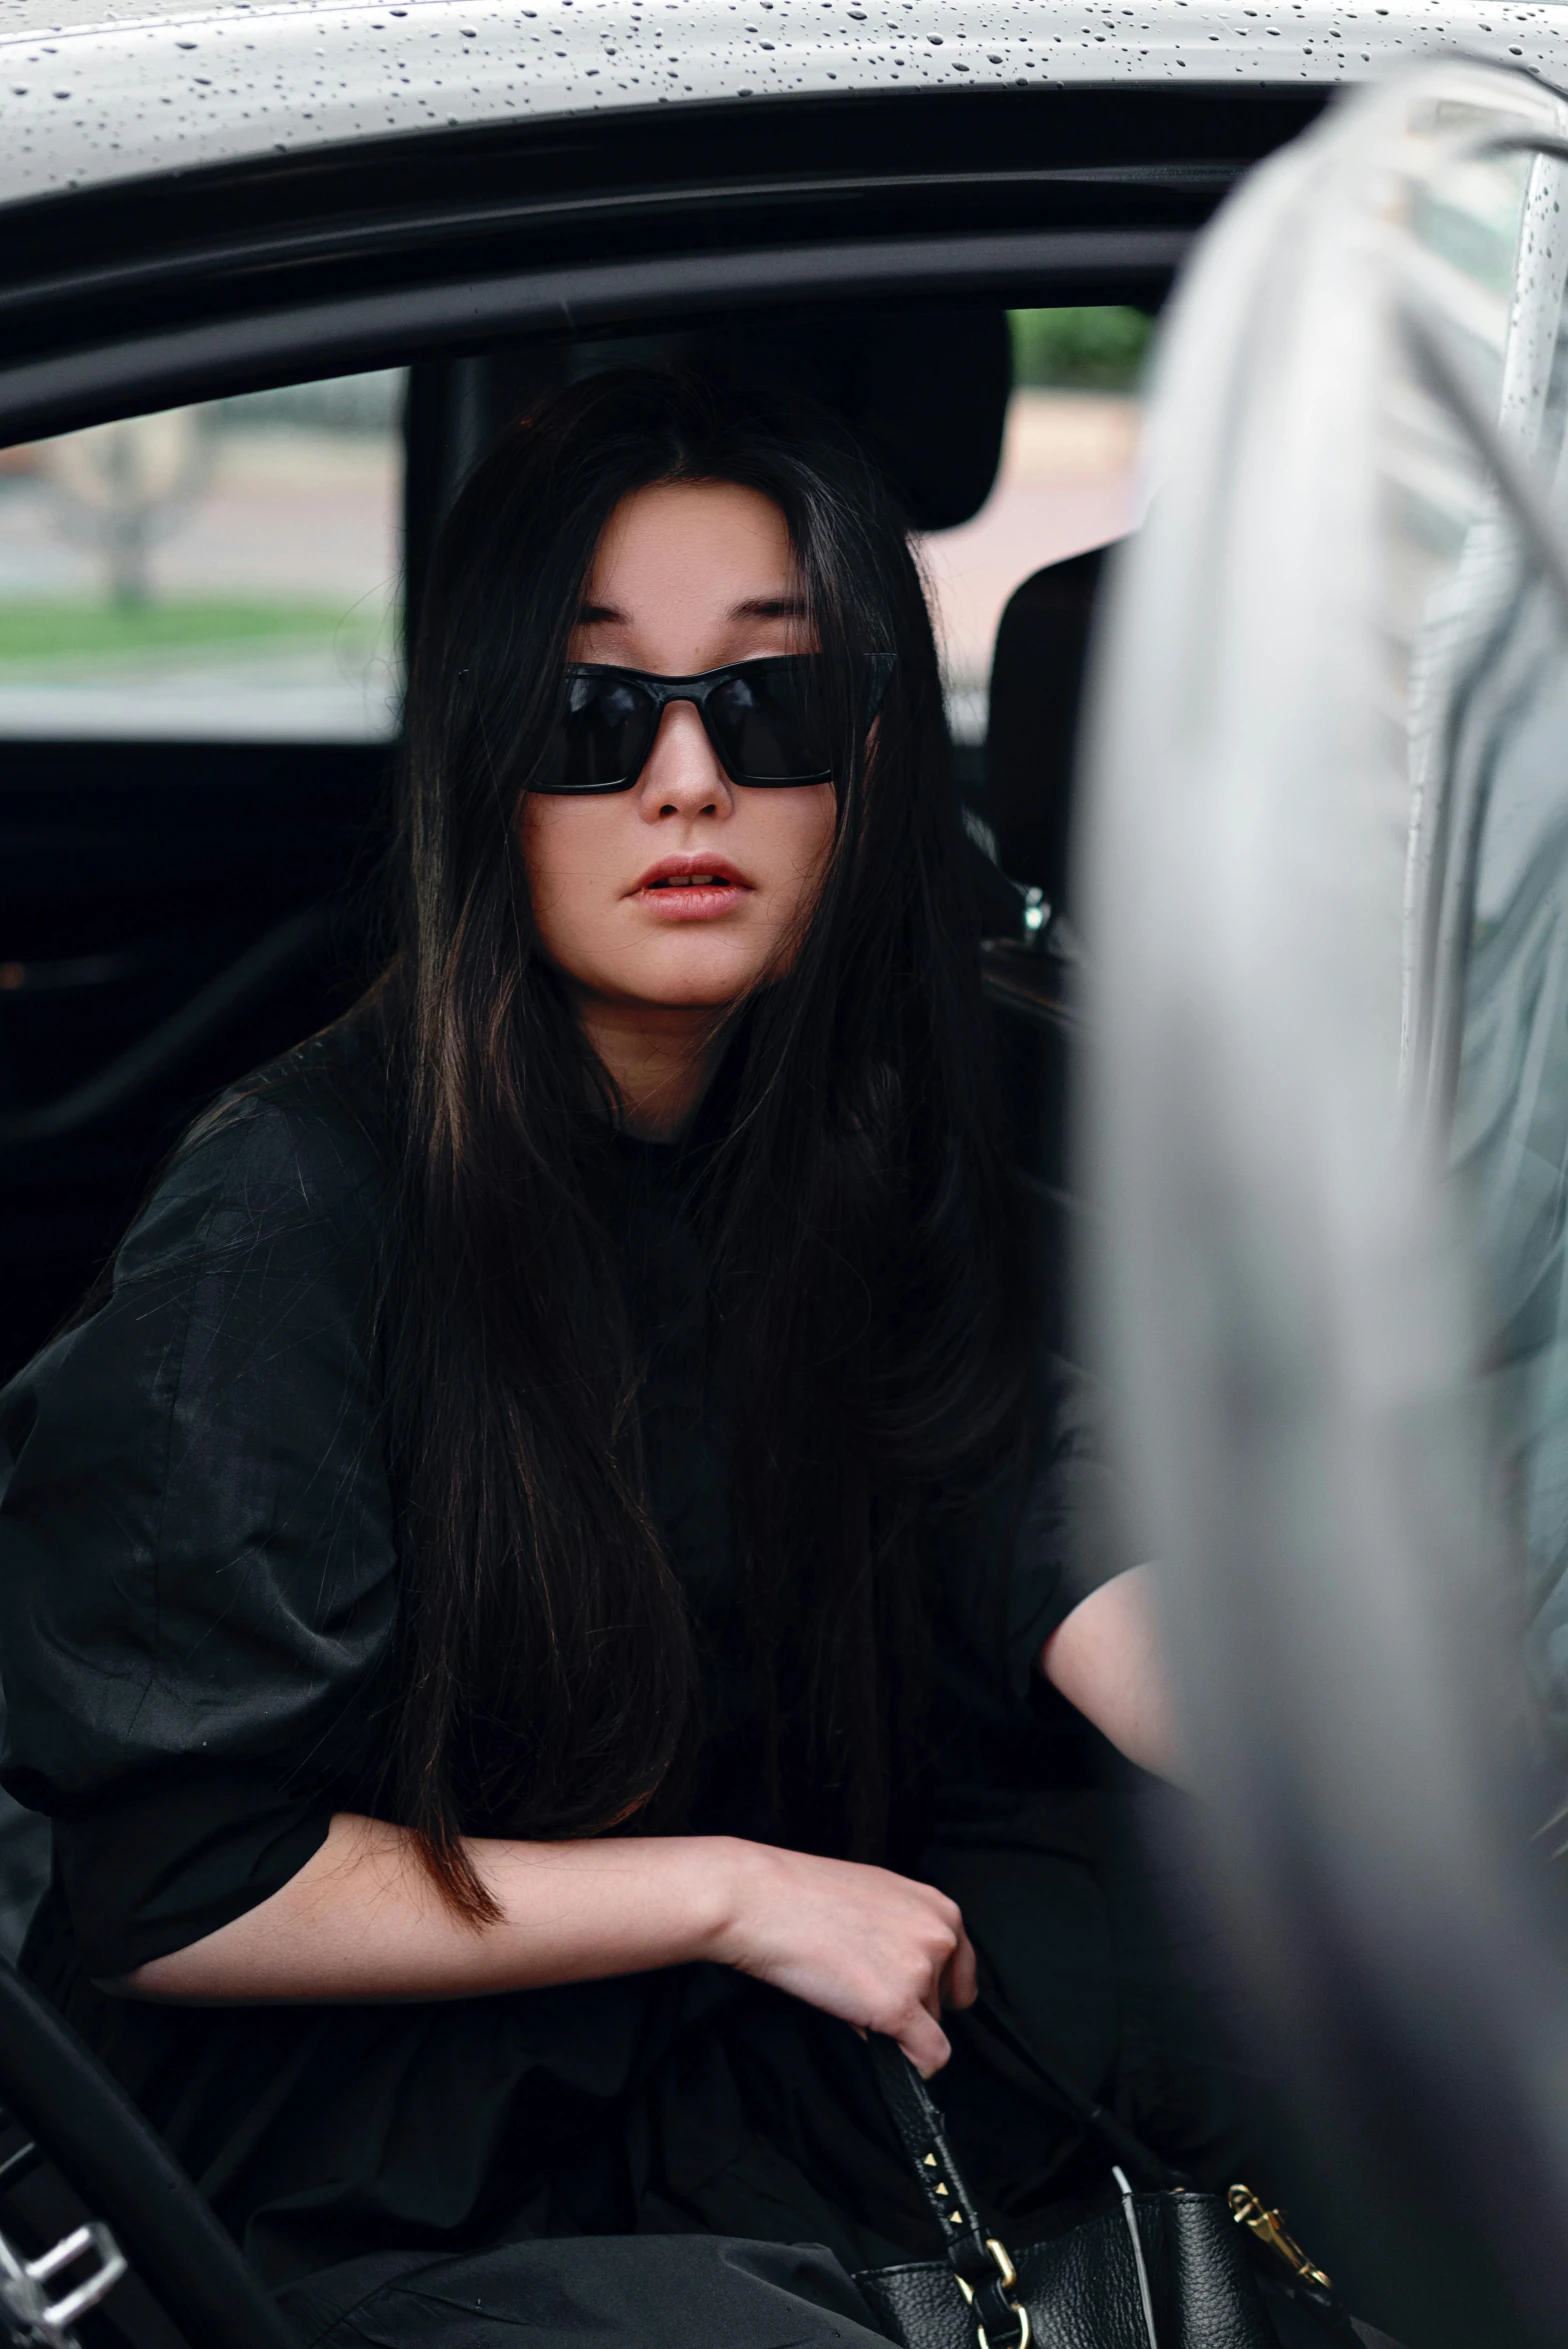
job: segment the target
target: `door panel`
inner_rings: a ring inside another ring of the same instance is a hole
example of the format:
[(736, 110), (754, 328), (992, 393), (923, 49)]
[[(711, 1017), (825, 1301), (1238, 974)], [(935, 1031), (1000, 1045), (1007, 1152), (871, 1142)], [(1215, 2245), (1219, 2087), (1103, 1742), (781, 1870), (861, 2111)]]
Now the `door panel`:
[[(385, 798), (386, 750), (372, 745), (31, 743), (0, 749), (0, 1298), (0, 1354), (7, 1372), (28, 1357), (93, 1278), (182, 1123), (214, 1090), (333, 1017), (358, 991), (367, 958), (357, 897), (375, 856)], [(316, 906), (323, 919), (283, 948), (259, 982), (164, 1060), (143, 1070), (122, 1097), (41, 1134), (27, 1130), (48, 1105), (65, 1104), (223, 979), (246, 953)]]

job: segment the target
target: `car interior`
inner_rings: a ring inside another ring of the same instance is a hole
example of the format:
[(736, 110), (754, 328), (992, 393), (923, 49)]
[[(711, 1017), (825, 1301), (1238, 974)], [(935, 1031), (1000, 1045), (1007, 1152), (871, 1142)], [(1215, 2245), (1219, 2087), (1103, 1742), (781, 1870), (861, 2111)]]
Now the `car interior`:
[[(1192, 236), (1241, 169), (1311, 120), (1319, 95), (1252, 88), (956, 94), (681, 110), (589, 124), (375, 143), (34, 203), (1, 288), (0, 448), (28, 445), (83, 425), (378, 367), (407, 368), (402, 420), (404, 625), (415, 622), (424, 552), (456, 487), (495, 429), (548, 385), (586, 368), (662, 356), (789, 379), (841, 411), (885, 464), (920, 531), (948, 530), (981, 509), (997, 473), (1010, 377), (1005, 307), (1053, 303), (1158, 305)], [(354, 993), (367, 963), (359, 911), (386, 810), (387, 742), (236, 737), (73, 738), (66, 718), (5, 742), (0, 759), (0, 1371), (24, 1361), (81, 1295), (185, 1116), (229, 1077), (318, 1025)], [(1010, 679), (1077, 676), (1093, 565), (1020, 596), (998, 635), (993, 742), (960, 745), (961, 783), (1011, 879), (1063, 905), (1070, 691), (1049, 744), (1018, 733)], [(988, 887), (981, 929), (996, 937), (1018, 930), (1017, 893)]]
[[(671, 111), (594, 124), (392, 142), (41, 204), (0, 285), (8, 354), (0, 370), (0, 446), (19, 452), (77, 428), (395, 369), (401, 587), (387, 626), (417, 629), (420, 583), (443, 512), (492, 436), (545, 389), (605, 366), (664, 360), (795, 384), (841, 413), (888, 472), (917, 533), (958, 530), (983, 510), (999, 475), (1014, 369), (1008, 310), (1066, 304), (1159, 308), (1184, 248), (1236, 175), (1311, 119), (1318, 94), (1251, 90), (1140, 91)], [(376, 967), (375, 878), (386, 837), (395, 732), (395, 643), (385, 723), (313, 738), (301, 727), (79, 735), (35, 716), (0, 747), (0, 1378), (25, 1361), (76, 1308), (187, 1119), (227, 1083), (335, 1017)], [(1103, 551), (1020, 568), (989, 653), (986, 730), (954, 739), (956, 773), (972, 823), (976, 940), (1016, 1127), (1017, 1164), (1059, 1234), (1071, 1187), (1066, 1131), (1072, 984), (1070, 833), (1073, 742)], [(279, 2346), (283, 2323), (133, 2110), (8, 1967), (0, 1970), (0, 2213), (32, 2251), (93, 2216), (108, 2218), (134, 2273), (69, 2323), (84, 2344)], [(29, 1820), (19, 1836), (0, 1827), (0, 1943), (12, 1954), (48, 1859)]]
[[(4, 924), (0, 985), (0, 1149), (7, 1375), (42, 1343), (91, 1281), (181, 1124), (224, 1083), (322, 1025), (351, 1000), (376, 960), (371, 907), (388, 806), (391, 743), (13, 741), (6, 746)], [(919, 532), (969, 522), (994, 485), (1012, 376), (1006, 313), (987, 307), (913, 307), (843, 319), (811, 310), (736, 334), (711, 329), (509, 349), (413, 366), (403, 399), (405, 626), (414, 625), (424, 556), (450, 496), (490, 437), (548, 386), (579, 370), (654, 359), (793, 382), (843, 413), (886, 468)], [(1065, 910), (1071, 747), (1099, 554), (1045, 568), (1013, 593), (995, 644), (989, 739), (953, 746), (974, 828), (976, 909), (993, 996), (1034, 1030), (1053, 1035), (1062, 1016), (1058, 928), (1041, 927), (1033, 889), (1057, 917)], [(1019, 1136), (1023, 1162), (1036, 1181), (1061, 1190), (1053, 1113)], [(1050, 682), (1048, 737), (1027, 716), (1042, 678)], [(1020, 1102), (1039, 1090), (1018, 1067), (1008, 1092)]]

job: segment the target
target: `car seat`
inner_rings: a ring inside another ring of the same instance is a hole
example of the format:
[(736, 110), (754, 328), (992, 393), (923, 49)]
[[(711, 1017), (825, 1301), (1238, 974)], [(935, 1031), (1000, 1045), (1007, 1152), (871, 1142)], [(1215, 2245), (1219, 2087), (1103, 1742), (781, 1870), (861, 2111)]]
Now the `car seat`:
[(992, 663), (982, 816), (995, 840), (997, 864), (1017, 883), (1038, 888), (1056, 915), (1067, 908), (1074, 755), (1094, 607), (1108, 549), (1098, 548), (1037, 570), (1012, 593), (1000, 621)]
[[(1067, 921), (1075, 750), (1094, 607), (1107, 552), (1102, 547), (1041, 569), (1022, 582), (1004, 609), (993, 656), (984, 779), (972, 809), (995, 876), (1008, 876), (1000, 890), (993, 884), (983, 896), (982, 974), (987, 997), (1012, 1016), (999, 1022), (999, 1053), (1011, 1120), (1015, 1164), (1056, 1221), (1071, 1202), (1071, 1161), (1068, 1143), (1073, 945)], [(1058, 1232), (1050, 1253), (1065, 1258), (1065, 1234)]]

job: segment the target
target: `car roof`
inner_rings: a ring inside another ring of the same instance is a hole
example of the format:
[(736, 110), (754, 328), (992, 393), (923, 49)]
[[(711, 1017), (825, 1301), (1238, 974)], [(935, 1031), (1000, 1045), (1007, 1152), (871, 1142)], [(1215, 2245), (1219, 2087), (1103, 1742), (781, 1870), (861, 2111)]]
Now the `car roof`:
[(1551, 75), (1568, 69), (1568, 22), (1560, 5), (1486, 6), (1483, 0), (1404, 0), (1340, 7), (1327, 0), (1137, 0), (607, 0), (353, 0), (0, 0), (0, 205), (243, 161), (418, 134), (732, 101), (1089, 86), (1320, 85), (1368, 77), (1400, 59), (1455, 49)]

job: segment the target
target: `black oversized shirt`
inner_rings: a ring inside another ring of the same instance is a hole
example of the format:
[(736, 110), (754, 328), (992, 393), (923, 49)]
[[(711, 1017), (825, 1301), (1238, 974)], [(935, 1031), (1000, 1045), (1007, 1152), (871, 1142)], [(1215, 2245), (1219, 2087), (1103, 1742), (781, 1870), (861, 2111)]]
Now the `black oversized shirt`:
[[(3, 1783), (55, 1822), (56, 1874), (27, 1961), (151, 2112), (269, 2272), (290, 2274), (401, 2230), (455, 2244), (523, 2225), (544, 2232), (645, 2223), (652, 2186), (623, 2143), (615, 2187), (517, 2161), (519, 2117), (543, 2097), (558, 2147), (603, 2126), (687, 2010), (721, 1994), (659, 1979), (392, 2009), (156, 2010), (94, 1991), (266, 1900), (312, 1856), (336, 1811), (390, 1813), (384, 1766), (393, 1722), (398, 1566), (374, 1341), (385, 1157), (353, 1072), (362, 1045), (331, 1031), (219, 1107), (183, 1146), (116, 1256), (110, 1290), (0, 1397), (0, 1662), (8, 1711)], [(994, 1492), (942, 1532), (946, 1802), (997, 1809), (1050, 1771), (1051, 1739), (1029, 1697), (1031, 1660), (1086, 1585), (1121, 1564), (1104, 1539), (1101, 1482), (1073, 1388), (1065, 1383), (1028, 1493)], [(648, 1369), (643, 1405), (651, 1506), (699, 1627), (714, 1738), (693, 1829), (733, 1828), (753, 1815), (722, 1745), (747, 1715), (723, 1465), (705, 1395), (701, 1266), (678, 1150), (612, 1137), (606, 1200)], [(659, 2193), (702, 2211), (665, 2173), (710, 2163), (710, 2155), (658, 2154)]]
[(108, 1300), (44, 1351), (5, 1393), (0, 1439), (11, 1462), (0, 1525), (0, 1656), (8, 1709), (6, 1781), (19, 1800), (54, 1816), (59, 1873), (86, 1971), (112, 1977), (215, 1929), (277, 1890), (318, 1848), (332, 1811), (371, 1793), (375, 1757), (365, 1749), (393, 1635), (398, 1594), (392, 1516), (381, 1451), (372, 1331), (380, 1175), (365, 1131), (288, 1088), (226, 1106), (180, 1155), (119, 1250)]

